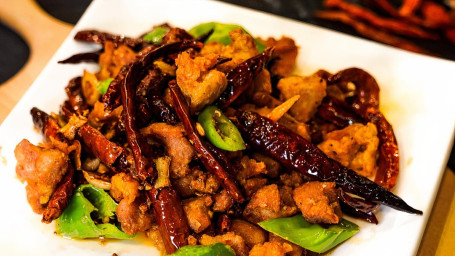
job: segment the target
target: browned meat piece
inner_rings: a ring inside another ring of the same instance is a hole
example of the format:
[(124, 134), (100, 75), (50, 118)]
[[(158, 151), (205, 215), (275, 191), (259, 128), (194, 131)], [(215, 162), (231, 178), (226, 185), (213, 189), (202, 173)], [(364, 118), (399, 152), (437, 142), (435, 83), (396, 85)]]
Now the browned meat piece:
[(273, 63), (271, 70), (272, 73), (277, 75), (284, 76), (288, 76), (292, 71), (295, 65), (296, 58), (298, 53), (298, 48), (295, 44), (294, 39), (284, 36), (277, 40), (273, 38), (268, 38), (265, 42), (266, 47), (274, 47), (274, 51), (272, 57), (273, 58), (277, 58)]
[(225, 47), (220, 43), (216, 42), (212, 42), (205, 45), (201, 50), (202, 55), (214, 54), (229, 58), (232, 58), (232, 60), (217, 66), (217, 69), (223, 72), (228, 72), (242, 62), (259, 54), (254, 38), (250, 35), (246, 34), (240, 29), (233, 29), (229, 34), (231, 39), (231, 43)]
[(83, 116), (73, 114), (65, 125), (60, 130), (60, 131), (66, 138), (70, 140), (74, 140), (74, 136), (75, 137), (78, 130), (81, 127), (87, 122), (87, 118), (86, 118)]
[(130, 48), (125, 45), (120, 44), (116, 49), (115, 44), (111, 41), (105, 41), (104, 46), (104, 52), (100, 55), (99, 60), (99, 64), (101, 69), (97, 76), (99, 80), (104, 80), (108, 78), (114, 78), (119, 72), (122, 67), (123, 66), (132, 62), (136, 58), (136, 53)]
[(376, 172), (376, 159), (378, 151), (379, 139), (377, 136), (377, 130), (375, 125), (369, 122), (367, 125), (359, 124), (353, 124), (341, 130), (336, 130), (326, 134), (324, 141), (317, 146), (330, 157), (336, 160), (345, 166), (355, 171), (361, 175), (367, 177), (372, 177)]
[(178, 179), (174, 179), (172, 181), (171, 179), (172, 185), (178, 192), (181, 197), (188, 197), (194, 195), (195, 195), (195, 190), (191, 187), (191, 183), (194, 179), (195, 178), (191, 175), (193, 174), (190, 174), (186, 176)]
[(285, 114), (278, 122), (280, 124), (286, 127), (299, 135), (304, 138), (308, 140), (311, 138), (308, 129), (307, 125), (303, 122), (299, 121), (289, 114)]
[(285, 205), (281, 202), (280, 195), (277, 184), (271, 184), (261, 188), (255, 193), (243, 212), (243, 215), (245, 219), (251, 222), (256, 223), (269, 219), (291, 216), (297, 211), (296, 207), (290, 207)]
[(267, 242), (263, 244), (258, 244), (254, 246), (251, 250), (249, 254), (249, 256), (261, 256), (265, 255), (272, 256), (285, 256), (286, 254), (287, 253), (292, 251), (292, 246), (288, 243), (282, 243), (275, 241), (271, 242)]
[(139, 195), (139, 191), (138, 190), (139, 186), (139, 182), (133, 178), (131, 174), (127, 173), (118, 173), (111, 178), (111, 184), (110, 195), (118, 202), (125, 200), (130, 204), (134, 202)]
[(307, 221), (313, 223), (320, 223), (335, 224), (341, 221), (342, 214), (335, 187), (335, 183), (331, 182), (324, 182), (312, 181), (304, 184), (294, 190), (293, 193), (294, 200)]
[(261, 244), (267, 241), (267, 232), (258, 226), (247, 221), (239, 219), (235, 219), (231, 221), (231, 224), (230, 231), (235, 233), (236, 235), (240, 235), (244, 239), (246, 244), (251, 248), (255, 245), (257, 244)]
[(97, 86), (99, 81), (96, 76), (96, 75), (92, 73), (85, 70), (84, 71), (82, 79), (81, 86), (81, 87), (83, 95), (88, 105), (92, 106), (97, 102), (101, 95), (97, 90)]
[(170, 173), (172, 178), (180, 178), (186, 176), (190, 171), (188, 165), (191, 161), (195, 155), (195, 151), (193, 147), (185, 136), (185, 131), (183, 127), (179, 125), (175, 126), (164, 123), (154, 123), (141, 130), (142, 134), (154, 136), (161, 141), (165, 146), (167, 154), (172, 158), (170, 168)]
[(269, 233), (269, 242), (277, 242), (281, 244), (287, 243), (287, 244), (291, 245), (292, 249), (293, 250), (286, 253), (287, 256), (302, 256), (306, 255), (306, 250), (303, 248), (280, 237), (272, 233)]
[(293, 188), (288, 186), (280, 186), (279, 188), (280, 198), (283, 205), (296, 208), (296, 205), (293, 198)]
[(277, 87), (281, 91), (280, 100), (284, 101), (296, 95), (301, 95), (300, 99), (296, 102), (290, 110), (290, 113), (297, 121), (306, 122), (316, 113), (318, 107), (326, 95), (326, 81), (316, 74), (307, 77), (295, 76), (290, 76), (282, 79), (278, 82)]
[(105, 123), (112, 122), (110, 123), (115, 123), (120, 119), (122, 110), (124, 108), (120, 107), (117, 108), (112, 111), (108, 111), (104, 108), (104, 104), (102, 102), (98, 101), (94, 104), (93, 110), (89, 113), (88, 118), (88, 123), (93, 127), (97, 129), (101, 128), (104, 124)]
[(249, 157), (245, 156), (241, 159), (240, 164), (240, 169), (238, 173), (237, 174), (237, 179), (241, 181), (246, 180), (244, 179), (250, 178), (256, 176), (260, 174), (266, 174), (267, 172), (266, 166), (263, 162), (259, 162), (254, 159), (250, 159)]
[(213, 201), (210, 196), (202, 196), (185, 200), (182, 202), (184, 211), (187, 217), (188, 223), (190, 227), (194, 232), (199, 233), (205, 230), (211, 223), (211, 219), (213, 214), (210, 210), (210, 206), (212, 205)]
[(199, 243), (202, 245), (208, 245), (216, 243), (221, 243), (226, 244), (232, 247), (232, 248), (235, 252), (237, 256), (244, 256), (248, 255), (248, 251), (249, 251), (243, 238), (240, 236), (232, 232), (227, 232), (227, 233), (213, 237), (205, 234), (200, 238)]
[(251, 97), (255, 94), (259, 92), (270, 94), (272, 93), (272, 88), (270, 72), (267, 69), (263, 69), (255, 78), (252, 85), (246, 90), (246, 96)]
[(305, 180), (304, 181), (304, 177), (301, 173), (294, 171), (290, 171), (289, 173), (285, 173), (280, 175), (280, 179), (283, 184), (290, 187), (295, 188), (301, 185)]
[(146, 231), (146, 234), (147, 236), (150, 240), (152, 244), (160, 253), (160, 255), (165, 255), (165, 251), (166, 252), (164, 243), (160, 233), (158, 225), (154, 224), (153, 224), (151, 228)]
[(140, 197), (133, 201), (135, 202), (129, 203), (127, 199), (121, 200), (117, 207), (116, 211), (116, 215), (119, 222), (123, 231), (128, 234), (131, 235), (141, 231), (145, 231), (152, 227), (152, 225), (154, 222), (154, 218), (153, 214), (149, 211), (147, 206), (145, 200), (140, 200)]
[(214, 196), (214, 203), (212, 207), (212, 210), (216, 212), (226, 212), (229, 208), (233, 206), (234, 202), (232, 197), (228, 194), (226, 190), (223, 189), (223, 190), (218, 193)]
[(184, 197), (188, 197), (197, 193), (211, 194), (215, 194), (219, 189), (220, 185), (213, 174), (199, 170), (198, 168), (193, 168), (190, 174), (184, 177), (174, 180), (173, 179), (173, 184), (178, 191), (180, 195)]
[(171, 43), (178, 42), (186, 40), (193, 40), (193, 36), (190, 35), (186, 30), (179, 28), (175, 27), (171, 27), (169, 31), (163, 36), (162, 42), (163, 44), (167, 44)]
[(225, 74), (215, 69), (210, 69), (217, 63), (218, 55), (214, 54), (210, 54), (192, 59), (186, 51), (178, 55), (176, 62), (177, 67), (176, 75), (177, 83), (184, 95), (191, 99), (190, 109), (192, 113), (202, 110), (207, 105), (216, 100), (227, 87), (227, 79)]
[[(260, 108), (253, 104), (246, 104), (241, 107), (242, 110), (247, 111), (252, 111), (257, 113), (265, 117), (267, 117), (272, 112), (273, 108), (283, 103), (276, 99), (271, 96), (265, 96), (265, 94), (258, 93), (261, 95), (255, 99), (260, 103), (265, 103), (261, 101), (269, 101), (270, 104)], [(304, 138), (309, 140), (310, 138), (309, 132), (306, 124), (295, 119), (294, 117), (287, 113), (285, 113), (278, 121), (278, 123), (288, 128), (298, 134)], [(259, 96), (256, 93), (254, 97)], [(270, 103), (271, 100), (274, 103)]]
[(257, 161), (259, 162), (263, 162), (266, 166), (267, 171), (266, 175), (269, 177), (273, 178), (278, 177), (279, 174), (281, 169), (281, 165), (275, 160), (274, 159), (264, 155), (258, 153), (254, 153), (252, 157)]
[(51, 196), (67, 171), (68, 167), (68, 156), (59, 150), (58, 149), (35, 146), (25, 139), (23, 139), (16, 147), (14, 152), (17, 160), (16, 173), (19, 179), (23, 182), (27, 182), (26, 190), (27, 194), (27, 199), (34, 212), (41, 214), (43, 211)]
[(201, 193), (213, 194), (217, 192), (220, 186), (220, 185), (213, 174), (206, 172), (205, 173), (199, 170), (195, 170), (191, 175), (193, 178), (190, 184), (191, 188), (195, 191)]
[(259, 177), (255, 178), (247, 179), (242, 185), (244, 188), (247, 198), (251, 198), (252, 195), (258, 190), (266, 184), (267, 184), (267, 180), (266, 178), (262, 178)]

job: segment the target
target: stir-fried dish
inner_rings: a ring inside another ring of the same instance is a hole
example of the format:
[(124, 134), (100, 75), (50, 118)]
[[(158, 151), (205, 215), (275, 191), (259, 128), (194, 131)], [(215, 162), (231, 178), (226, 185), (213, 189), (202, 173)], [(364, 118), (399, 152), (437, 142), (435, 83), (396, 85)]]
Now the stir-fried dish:
[(379, 86), (371, 75), (359, 68), (347, 68), (334, 74), (321, 70), (309, 76), (292, 75), (299, 48), (291, 37), (261, 39), (252, 37), (243, 27), (212, 22), (199, 25), (187, 31), (164, 23), (136, 39), (93, 30), (79, 31), (74, 38), (79, 41), (99, 44), (101, 49), (95, 52), (79, 53), (60, 63), (98, 62), (100, 71), (93, 73), (88, 71), (70, 80), (65, 88), (68, 98), (63, 101), (59, 113), (47, 113), (37, 108), (30, 109), (35, 127), (43, 133), (45, 140), (35, 146), (25, 138), (15, 147), (17, 177), (26, 184), (27, 199), (34, 212), (42, 214), (44, 223), (56, 222), (56, 233), (69, 238), (96, 238), (131, 239), (139, 232), (144, 232), (162, 253), (180, 255), (303, 255), (326, 252), (359, 232), (359, 227), (342, 216), (348, 216), (376, 224), (375, 211), (382, 205), (413, 214), (423, 214), (389, 191), (395, 186), (399, 170), (398, 145), (391, 126), (379, 109)]

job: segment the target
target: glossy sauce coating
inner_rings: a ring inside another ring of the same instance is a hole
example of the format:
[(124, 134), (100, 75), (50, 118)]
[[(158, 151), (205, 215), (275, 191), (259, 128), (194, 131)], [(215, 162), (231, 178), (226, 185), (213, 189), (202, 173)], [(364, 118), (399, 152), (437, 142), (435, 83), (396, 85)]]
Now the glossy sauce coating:
[(413, 208), (397, 196), (373, 182), (336, 162), (328, 157), (314, 145), (285, 127), (255, 113), (249, 112), (237, 112), (237, 116), (239, 123), (239, 129), (242, 133), (244, 139), (250, 146), (275, 159), (281, 163), (284, 167), (295, 170), (314, 180), (327, 181), (335, 182), (344, 191), (360, 196), (373, 203), (381, 203), (398, 210), (418, 214), (422, 214), (422, 212)]

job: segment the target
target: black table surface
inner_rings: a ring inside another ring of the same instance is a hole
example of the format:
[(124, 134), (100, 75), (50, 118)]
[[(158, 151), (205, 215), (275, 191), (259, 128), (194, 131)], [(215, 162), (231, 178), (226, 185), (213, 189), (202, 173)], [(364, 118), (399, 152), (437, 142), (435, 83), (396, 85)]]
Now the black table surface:
[[(225, 2), (278, 15), (308, 23), (360, 37), (353, 29), (348, 26), (339, 23), (317, 19), (313, 17), (313, 11), (322, 9), (322, 0), (221, 0)], [(26, 61), (29, 54), (29, 50), (27, 44), (13, 31), (0, 22), (0, 84), (16, 73)], [(47, 12), (58, 19), (68, 23), (75, 24), (92, 0), (36, 0), (39, 5)], [(420, 40), (407, 38), (411, 41), (422, 48), (434, 53), (443, 58), (451, 60), (455, 60), (455, 46), (446, 40), (436, 41)], [(448, 165), (453, 171), (455, 168), (455, 150), (452, 150)], [(361, 4), (363, 0), (348, 0), (351, 2)], [(398, 0), (390, 0), (393, 4), (397, 5), (402, 1)], [(442, 3), (444, 0), (436, 0)]]

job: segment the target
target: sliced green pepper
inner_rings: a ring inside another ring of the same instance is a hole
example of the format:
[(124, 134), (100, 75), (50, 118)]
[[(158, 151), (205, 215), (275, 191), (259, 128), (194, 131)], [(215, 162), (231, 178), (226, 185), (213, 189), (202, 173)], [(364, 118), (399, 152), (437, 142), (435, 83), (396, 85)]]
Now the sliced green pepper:
[[(79, 186), (75, 191), (66, 209), (57, 220), (57, 233), (67, 237), (76, 238), (96, 238), (102, 236), (106, 238), (127, 239), (134, 237), (135, 236), (130, 236), (123, 232), (115, 225), (108, 222), (109, 220), (113, 219), (117, 205), (115, 201), (105, 191), (90, 184), (85, 184)], [(94, 219), (98, 222), (107, 222), (100, 224), (96, 224)]]
[(191, 245), (185, 246), (179, 249), (179, 250), (169, 256), (182, 256), (186, 255), (197, 256), (235, 256), (235, 252), (234, 251), (230, 246), (220, 243), (217, 243), (209, 245), (202, 246), (204, 245)]
[(302, 247), (317, 253), (323, 253), (331, 249), (340, 243), (350, 238), (359, 231), (359, 227), (355, 224), (343, 219), (338, 225), (330, 225), (327, 227), (323, 227), (320, 225), (307, 222), (302, 215), (296, 215), (296, 216), (285, 218), (271, 219), (258, 223), (262, 228)]
[[(238, 25), (234, 24), (225, 24), (214, 22), (210, 22), (208, 23), (203, 23), (196, 26), (189, 30), (188, 32), (196, 38), (206, 34), (213, 29), (213, 33), (208, 37), (205, 43), (214, 42), (218, 42), (226, 45), (230, 44), (231, 40), (229, 33), (230, 31), (235, 29), (240, 28), (244, 33), (249, 34), (244, 28)], [(265, 50), (266, 46), (256, 39), (254, 39), (259, 53), (263, 52)]]
[(99, 81), (97, 85), (97, 89), (100, 94), (103, 95), (106, 93), (108, 88), (110, 84), (114, 79), (112, 78), (108, 78), (102, 81)]
[(164, 36), (169, 30), (168, 28), (164, 27), (157, 27), (143, 37), (143, 40), (153, 43), (161, 43)]
[(198, 117), (198, 121), (204, 129), (206, 138), (214, 145), (219, 148), (224, 150), (231, 151), (236, 151), (246, 149), (245, 144), (242, 138), (240, 133), (234, 124), (223, 114), (221, 110), (214, 106), (208, 106), (202, 111)]

